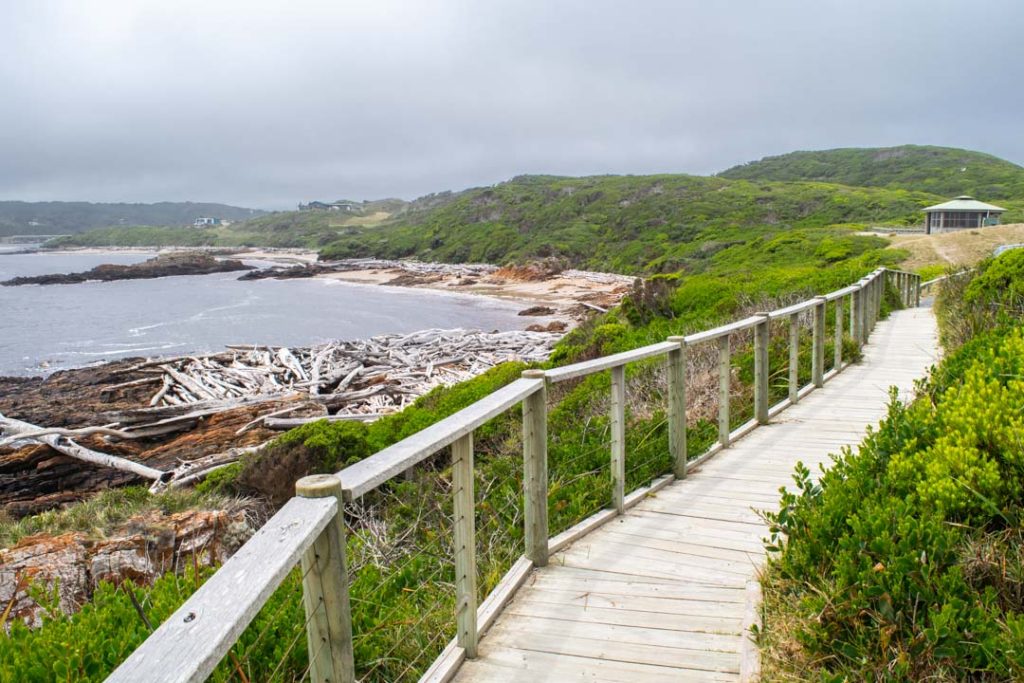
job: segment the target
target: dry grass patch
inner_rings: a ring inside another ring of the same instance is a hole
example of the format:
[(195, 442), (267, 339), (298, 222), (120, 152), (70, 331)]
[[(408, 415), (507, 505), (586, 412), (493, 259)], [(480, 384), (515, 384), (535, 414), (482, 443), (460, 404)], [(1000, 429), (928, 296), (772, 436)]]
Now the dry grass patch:
[(889, 238), (893, 248), (906, 250), (912, 255), (901, 265), (910, 270), (916, 270), (930, 266), (941, 265), (974, 265), (984, 258), (991, 255), (996, 247), (1006, 244), (1024, 243), (1024, 224), (1010, 224), (1006, 225), (932, 235), (917, 234), (897, 235)]

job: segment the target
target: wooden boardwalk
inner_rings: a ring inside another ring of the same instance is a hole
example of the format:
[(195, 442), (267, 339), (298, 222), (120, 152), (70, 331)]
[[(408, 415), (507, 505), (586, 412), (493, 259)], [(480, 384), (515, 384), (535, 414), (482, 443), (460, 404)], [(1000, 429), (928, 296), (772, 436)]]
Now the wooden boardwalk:
[(581, 680), (603, 682), (737, 681), (756, 670), (756, 653), (744, 632), (757, 612), (757, 572), (765, 557), (761, 541), (768, 531), (754, 510), (776, 508), (779, 486), (792, 484), (791, 473), (798, 460), (815, 470), (844, 445), (859, 443), (866, 429), (884, 416), (890, 386), (896, 385), (905, 399), (911, 395), (914, 380), (922, 377), (937, 355), (936, 327), (930, 307), (899, 311), (875, 327), (861, 364), (850, 366), (825, 385), (694, 470), (687, 479), (675, 482), (551, 557), (549, 565), (533, 572), (480, 642), (478, 658), (463, 663), (454, 681), (552, 681)]

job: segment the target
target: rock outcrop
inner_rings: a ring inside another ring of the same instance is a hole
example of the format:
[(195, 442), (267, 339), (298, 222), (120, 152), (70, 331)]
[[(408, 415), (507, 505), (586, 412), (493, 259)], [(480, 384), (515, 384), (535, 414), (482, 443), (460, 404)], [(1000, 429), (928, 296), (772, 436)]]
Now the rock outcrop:
[(56, 590), (60, 608), (66, 614), (74, 613), (88, 600), (99, 583), (104, 581), (118, 585), (128, 580), (140, 585), (149, 584), (166, 572), (179, 571), (192, 564), (209, 565), (222, 563), (250, 537), (253, 531), (243, 510), (195, 510), (166, 515), (156, 512), (133, 517), (110, 537), (98, 540), (78, 531), (55, 536), (40, 534), (26, 537), (11, 548), (0, 550), (0, 603), (8, 613), (7, 621), (21, 620), (31, 627), (40, 626), (45, 610), (32, 596), (36, 589)]
[(145, 279), (183, 275), (199, 275), (246, 270), (251, 270), (255, 268), (235, 259), (218, 259), (208, 254), (192, 252), (173, 252), (156, 256), (141, 263), (128, 265), (110, 264), (102, 264), (88, 271), (73, 273), (17, 277), (0, 283), (5, 286), (14, 286), (34, 284), (46, 285), (55, 284), (72, 284), (90, 281), (106, 281), (136, 279)]

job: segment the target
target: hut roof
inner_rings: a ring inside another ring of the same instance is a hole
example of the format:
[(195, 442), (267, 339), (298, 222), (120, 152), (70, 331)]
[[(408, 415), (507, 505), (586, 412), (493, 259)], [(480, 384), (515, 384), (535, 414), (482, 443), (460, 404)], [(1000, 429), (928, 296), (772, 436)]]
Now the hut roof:
[(968, 195), (961, 195), (952, 200), (922, 209), (924, 212), (947, 211), (985, 211), (995, 213), (1007, 211), (1006, 209), (994, 205), (979, 201)]

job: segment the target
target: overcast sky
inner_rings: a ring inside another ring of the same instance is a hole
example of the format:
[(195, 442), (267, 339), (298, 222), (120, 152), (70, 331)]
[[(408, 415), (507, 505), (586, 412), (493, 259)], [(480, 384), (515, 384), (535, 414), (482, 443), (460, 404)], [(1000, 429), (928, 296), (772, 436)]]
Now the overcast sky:
[(583, 174), (681, 172), (707, 174), (762, 156), (795, 150), (914, 143), (967, 147), (1024, 163), (1024, 2), (1020, 0), (683, 0), (671, 1), (432, 0), (276, 0), (0, 0), (0, 199), (120, 201), (219, 201), (260, 208), (288, 208), (311, 199), (404, 197), (494, 183), (522, 173)]

